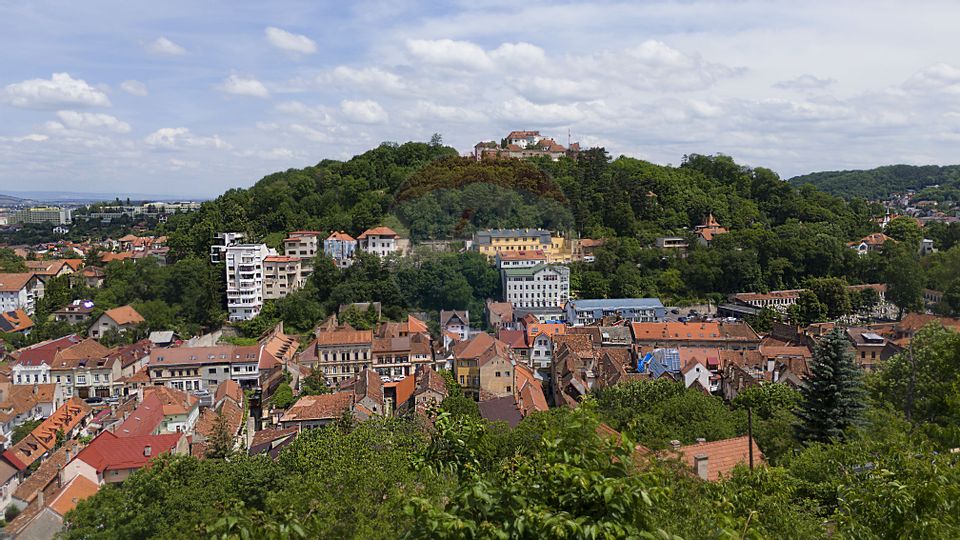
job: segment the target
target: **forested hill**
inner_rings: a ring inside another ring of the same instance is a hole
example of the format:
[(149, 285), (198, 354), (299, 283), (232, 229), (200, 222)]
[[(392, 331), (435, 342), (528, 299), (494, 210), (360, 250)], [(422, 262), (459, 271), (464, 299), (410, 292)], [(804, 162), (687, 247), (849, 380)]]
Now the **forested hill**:
[[(939, 186), (939, 189), (930, 189), (932, 198), (938, 198), (938, 192), (944, 192), (945, 198), (956, 200), (956, 195), (960, 188), (960, 165), (940, 166), (931, 165), (923, 166), (904, 165), (900, 164), (880, 167), (868, 170), (825, 171), (812, 173), (791, 178), (789, 182), (795, 186), (801, 186), (808, 183), (813, 185), (822, 191), (847, 198), (859, 197), (872, 200), (884, 198), (893, 193), (913, 190), (918, 192), (932, 186)], [(946, 192), (953, 192), (952, 197)]]
[(602, 148), (587, 150), (577, 159), (478, 162), (457, 156), (457, 150), (437, 144), (411, 142), (399, 145), (387, 143), (344, 162), (326, 159), (315, 166), (270, 174), (248, 189), (234, 189), (203, 205), (199, 212), (177, 216), (166, 226), (174, 256), (205, 255), (216, 232), (244, 231), (253, 238), (279, 242), (279, 235), (294, 229), (343, 230), (355, 235), (382, 222), (414, 240), (464, 238), (479, 229), (494, 227), (541, 227), (599, 237), (626, 236), (648, 241), (667, 232), (679, 233), (700, 223), (711, 212), (723, 225), (737, 230), (758, 226), (769, 229), (792, 222), (827, 225), (844, 241), (864, 232), (870, 209), (858, 202), (849, 203), (819, 191), (793, 187), (768, 169), (742, 167), (726, 156), (687, 156), (680, 167), (662, 166), (623, 156), (612, 160)]

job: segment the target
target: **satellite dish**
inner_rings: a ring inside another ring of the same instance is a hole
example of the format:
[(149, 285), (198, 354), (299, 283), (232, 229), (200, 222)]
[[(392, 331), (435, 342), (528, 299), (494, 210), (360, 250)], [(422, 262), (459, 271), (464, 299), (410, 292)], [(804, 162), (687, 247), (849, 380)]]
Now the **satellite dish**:
[(89, 300), (83, 302), (83, 307), (87, 309), (90, 309), (94, 307), (94, 302)]

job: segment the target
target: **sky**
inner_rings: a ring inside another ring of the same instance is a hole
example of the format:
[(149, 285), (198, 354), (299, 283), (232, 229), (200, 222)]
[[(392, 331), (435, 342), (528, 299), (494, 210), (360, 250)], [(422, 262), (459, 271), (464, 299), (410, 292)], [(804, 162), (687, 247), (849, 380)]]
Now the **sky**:
[(785, 178), (813, 171), (872, 167), (891, 163), (948, 164), (960, 162), (960, 2), (758, 1), (511, 2), (496, 0), (454, 2), (362, 1), (102, 1), (0, 0), (0, 192), (38, 190), (109, 193), (155, 193), (186, 197), (212, 197), (232, 187), (247, 187), (271, 172), (312, 165), (324, 159), (345, 159), (388, 141), (429, 140), (433, 132), (465, 154), (479, 141), (500, 140), (512, 129), (537, 130), (563, 144), (570, 140), (662, 164), (679, 164), (686, 153), (726, 153), (745, 165), (769, 167)]

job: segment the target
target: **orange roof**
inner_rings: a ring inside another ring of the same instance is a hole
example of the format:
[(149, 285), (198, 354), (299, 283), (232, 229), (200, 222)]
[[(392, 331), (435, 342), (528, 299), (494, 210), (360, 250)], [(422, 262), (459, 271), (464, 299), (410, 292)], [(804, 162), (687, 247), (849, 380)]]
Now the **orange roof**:
[(546, 253), (542, 250), (529, 250), (511, 251), (501, 250), (497, 252), (501, 260), (533, 260), (546, 259)]
[(415, 375), (412, 374), (397, 382), (384, 383), (384, 388), (395, 387), (396, 397), (395, 407), (398, 407), (402, 404), (407, 402), (412, 396), (416, 388), (415, 379)]
[(0, 273), (0, 292), (16, 292), (22, 290), (28, 284), (35, 274), (27, 272), (28, 273)]
[(238, 404), (242, 404), (244, 399), (244, 394), (239, 384), (235, 380), (229, 379), (218, 385), (215, 394), (214, 403), (217, 403), (227, 396)]
[(17, 310), (0, 313), (0, 318), (4, 319), (0, 323), (0, 331), (13, 333), (17, 332), (21, 332), (31, 328), (35, 325), (23, 309), (17, 309)]
[(419, 333), (429, 333), (427, 325), (422, 321), (411, 315), (408, 315), (407, 323), (408, 329), (409, 334)]
[(75, 508), (78, 502), (94, 495), (99, 491), (99, 484), (93, 482), (83, 475), (78, 475), (73, 478), (57, 496), (50, 502), (49, 507), (60, 516), (64, 516), (71, 510)]
[(861, 239), (860, 243), (865, 243), (871, 246), (881, 246), (887, 241), (895, 241), (894, 239), (888, 236), (883, 233), (873, 233)]
[(321, 346), (330, 345), (367, 344), (371, 344), (373, 339), (373, 332), (370, 330), (356, 330), (338, 329), (333, 331), (325, 331), (317, 333), (317, 337), (315, 343)]
[(156, 395), (162, 405), (163, 414), (166, 416), (177, 415), (186, 415), (199, 406), (199, 398), (193, 395), (164, 386), (148, 386), (143, 389), (144, 393), (144, 401), (148, 395)]
[(398, 235), (397, 233), (388, 227), (381, 226), (376, 228), (365, 230), (357, 239), (364, 239), (370, 236), (386, 236), (397, 237)]
[(133, 252), (125, 252), (119, 253), (107, 252), (101, 254), (100, 258), (103, 263), (108, 263), (114, 261), (122, 261), (133, 258)]
[(315, 395), (300, 397), (287, 411), (280, 420), (281, 423), (317, 420), (330, 420), (339, 417), (343, 411), (351, 407), (353, 400), (353, 392), (337, 392), (330, 394)]
[(138, 324), (146, 321), (131, 305), (126, 305), (105, 311), (104, 314), (113, 320), (118, 325)]
[(124, 242), (132, 242), (140, 238), (132, 234), (128, 234), (118, 239), (120, 240), (117, 241)]
[(654, 322), (638, 323), (630, 323), (635, 341), (674, 341), (678, 340), (693, 341), (714, 341), (743, 340), (760, 341), (757, 335), (748, 325), (740, 323), (696, 322), (691, 323), (669, 322)]
[(548, 405), (540, 382), (536, 380), (532, 370), (527, 366), (518, 363), (515, 367), (517, 395), (516, 398), (519, 407), (524, 416), (535, 411), (544, 411), (548, 410)]
[[(707, 480), (716, 481), (722, 476), (728, 476), (734, 467), (741, 463), (746, 465), (749, 461), (748, 436), (742, 436), (734, 438), (711, 442), (699, 443), (683, 446), (676, 451), (679, 457), (695, 470), (697, 456), (707, 456)], [(765, 459), (754, 439), (753, 444), (754, 464), (765, 464)]]
[(526, 326), (527, 343), (532, 343), (534, 339), (543, 334), (550, 336), (561, 335), (565, 335), (567, 327), (565, 323), (541, 323), (531, 323)]
[(342, 231), (335, 231), (328, 236), (327, 240), (333, 240), (353, 242), (356, 241), (353, 237), (346, 233)]

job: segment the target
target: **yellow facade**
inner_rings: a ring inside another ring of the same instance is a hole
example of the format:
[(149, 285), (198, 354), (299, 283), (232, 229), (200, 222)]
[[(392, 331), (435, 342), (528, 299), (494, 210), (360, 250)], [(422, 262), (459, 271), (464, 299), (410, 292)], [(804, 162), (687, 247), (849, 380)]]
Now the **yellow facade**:
[(575, 240), (560, 236), (551, 236), (551, 240), (549, 245), (540, 242), (540, 238), (536, 236), (517, 236), (513, 237), (492, 238), (491, 243), (478, 246), (478, 251), (490, 258), (494, 258), (499, 251), (528, 251), (543, 250), (549, 263), (567, 263), (572, 261), (573, 257)]

